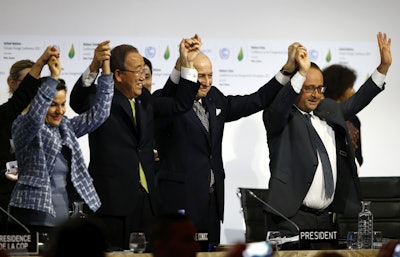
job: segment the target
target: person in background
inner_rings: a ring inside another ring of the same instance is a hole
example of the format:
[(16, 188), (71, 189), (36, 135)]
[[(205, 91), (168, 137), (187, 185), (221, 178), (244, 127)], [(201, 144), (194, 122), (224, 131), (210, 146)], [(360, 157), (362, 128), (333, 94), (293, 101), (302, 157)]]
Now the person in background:
[(293, 236), (298, 235), (300, 229), (335, 229), (330, 212), (343, 213), (349, 215), (357, 214), (361, 209), (361, 199), (360, 184), (356, 166), (354, 152), (346, 124), (346, 120), (360, 111), (370, 103), (375, 96), (382, 92), (384, 88), (386, 75), (392, 63), (392, 59), (390, 47), (392, 40), (382, 33), (378, 33), (377, 38), (380, 55), (380, 63), (369, 79), (365, 82), (355, 94), (347, 100), (339, 103), (323, 96), (325, 87), (322, 72), (317, 65), (309, 61), (307, 49), (300, 44), (295, 45), (288, 53), (293, 56), (284, 67), (288, 74), (295, 73), (275, 98), (272, 104), (263, 112), (263, 119), (267, 134), (267, 140), (270, 156), (270, 171), (269, 190), (267, 201), (272, 207), (291, 220), (290, 222), (272, 212), (267, 212), (267, 231), (279, 230), (283, 236)]
[[(193, 221), (199, 233), (208, 233), (208, 239), (210, 246), (203, 250), (213, 250), (220, 242), (221, 223), (224, 216), (224, 186), (225, 174), (222, 157), (222, 142), (225, 124), (256, 113), (268, 107), (278, 92), (286, 82), (284, 76), (279, 73), (257, 91), (251, 94), (240, 96), (224, 95), (217, 87), (213, 86), (213, 69), (211, 61), (204, 53), (200, 53), (194, 61), (194, 66), (198, 72), (201, 85), (198, 91), (192, 108), (186, 112), (168, 119), (156, 119), (156, 144), (158, 149), (160, 161), (157, 176), (158, 194), (161, 204), (161, 211), (166, 213), (182, 211)], [(157, 91), (153, 95), (164, 95), (173, 94), (176, 85), (179, 81), (180, 68), (179, 59), (167, 85), (161, 90)]]
[(148, 89), (151, 94), (152, 90), (152, 78), (153, 70), (151, 61), (148, 58), (144, 57), (143, 57), (145, 65), (144, 66), (144, 74), (145, 78), (143, 84), (144, 87)]
[[(28, 73), (32, 68), (38, 71), (39, 74), (51, 55), (54, 55), (53, 51), (49, 50), (44, 53), (35, 63), (29, 60), (22, 60), (18, 61), (12, 65), (7, 81), (11, 98), (0, 106), (0, 207), (7, 210), (10, 199), (11, 193), (15, 185), (15, 181), (18, 175), (6, 172), (6, 162), (16, 161), (14, 147), (12, 147), (11, 132), (12, 123), (15, 119), (29, 104), (36, 93), (40, 83), (39, 77), (34, 77)], [(0, 231), (7, 231), (7, 222), (8, 218), (6, 215), (0, 214)]]
[[(51, 237), (53, 231), (59, 224), (69, 218), (69, 211), (73, 201), (77, 200), (85, 202), (91, 210), (95, 211), (100, 207), (101, 203), (93, 185), (84, 160), (77, 138), (82, 136), (98, 128), (109, 116), (113, 91), (113, 82), (109, 64), (109, 60), (105, 60), (102, 65), (103, 72), (99, 79), (98, 92), (96, 100), (88, 111), (70, 119), (64, 115), (67, 95), (65, 83), (60, 79), (61, 67), (57, 49), (49, 47), (45, 50), (52, 53), (47, 63), (51, 73), (50, 77), (43, 78), (43, 82), (28, 109), (16, 118), (12, 126), (12, 137), (14, 141), (16, 156), (19, 167), (19, 177), (12, 193), (9, 208), (10, 213), (32, 231), (46, 233)], [(31, 69), (32, 77), (39, 77), (37, 70)], [(19, 225), (15, 223), (15, 227), (21, 229)]]
[(153, 226), (150, 246), (154, 257), (195, 257), (200, 248), (198, 242), (195, 241), (196, 229), (193, 223), (186, 215), (177, 213), (173, 213), (169, 214), (165, 214), (157, 217)]
[[(148, 58), (144, 57), (143, 57), (145, 65), (144, 66), (144, 70), (143, 68), (145, 78), (143, 82), (143, 85), (151, 94), (152, 90), (152, 78), (153, 70), (151, 61)], [(158, 152), (156, 148), (156, 146), (155, 145), (153, 150), (154, 154), (154, 157), (155, 161), (159, 162)], [(157, 171), (157, 168), (156, 169)]]
[(395, 253), (396, 247), (399, 251), (400, 245), (400, 240), (390, 240), (390, 241), (382, 245), (377, 254), (376, 257), (396, 257), (400, 256), (400, 254), (399, 252)]
[[(145, 65), (143, 57), (136, 48), (130, 45), (121, 45), (114, 47), (111, 51), (111, 69), (114, 74), (115, 88), (110, 117), (95, 131), (89, 134), (90, 162), (89, 171), (94, 180), (94, 184), (102, 202), (100, 209), (90, 215), (96, 215), (108, 228), (107, 235), (111, 250), (129, 249), (129, 236), (131, 232), (144, 232), (147, 239), (150, 239), (150, 229), (157, 211), (157, 200), (155, 196), (155, 185), (154, 130), (153, 119), (159, 116), (167, 117), (187, 111), (191, 106), (199, 86), (197, 82), (197, 73), (193, 66), (193, 59), (199, 54), (202, 40), (189, 38), (181, 41), (179, 49), (183, 68), (185, 72), (182, 76), (177, 94), (170, 97), (155, 98), (143, 87), (145, 76)], [(71, 93), (70, 104), (75, 112), (80, 113), (86, 109), (92, 95), (97, 90), (94, 81), (102, 59), (110, 48), (108, 42), (103, 42), (96, 48), (94, 58), (88, 69), (76, 83)]]
[[(355, 71), (345, 66), (338, 64), (334, 64), (323, 69), (324, 85), (326, 88), (324, 95), (326, 98), (330, 98), (338, 102), (345, 101), (355, 93), (354, 86), (357, 76)], [(362, 150), (361, 145), (361, 124), (359, 118), (355, 115), (350, 117), (346, 122), (354, 151), (358, 166), (361, 166), (363, 162)]]
[(106, 255), (107, 244), (106, 240), (105, 229), (99, 221), (93, 218), (83, 218), (73, 217), (63, 222), (56, 230), (53, 237), (50, 240), (50, 246), (44, 253), (43, 257), (72, 257), (70, 256), (79, 257), (105, 257)]

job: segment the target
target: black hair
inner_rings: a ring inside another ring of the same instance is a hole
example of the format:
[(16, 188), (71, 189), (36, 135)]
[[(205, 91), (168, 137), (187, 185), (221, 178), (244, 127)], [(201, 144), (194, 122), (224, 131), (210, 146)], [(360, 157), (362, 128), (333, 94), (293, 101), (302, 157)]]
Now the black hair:
[(149, 67), (151, 75), (152, 73), (153, 75), (153, 70), (151, 61), (147, 58), (145, 57), (143, 57), (145, 64), (146, 65)]
[(326, 88), (324, 95), (325, 97), (330, 98), (336, 100), (340, 99), (346, 90), (353, 87), (357, 76), (355, 71), (345, 66), (337, 64), (335, 64), (325, 68), (323, 71), (324, 85)]

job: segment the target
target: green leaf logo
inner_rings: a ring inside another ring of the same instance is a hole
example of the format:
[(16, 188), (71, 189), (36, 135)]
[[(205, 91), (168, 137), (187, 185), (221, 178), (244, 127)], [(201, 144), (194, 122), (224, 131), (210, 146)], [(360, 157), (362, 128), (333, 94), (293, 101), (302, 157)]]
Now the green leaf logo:
[(74, 45), (72, 44), (70, 49), (68, 53), (69, 58), (71, 59), (75, 56), (75, 52)]
[(332, 58), (331, 51), (330, 48), (325, 58), (325, 59), (328, 64), (331, 60)]
[(164, 59), (167, 60), (170, 58), (170, 51), (168, 45), (164, 53)]
[(239, 60), (237, 61), (242, 61), (244, 57), (243, 50), (241, 46), (237, 59)]

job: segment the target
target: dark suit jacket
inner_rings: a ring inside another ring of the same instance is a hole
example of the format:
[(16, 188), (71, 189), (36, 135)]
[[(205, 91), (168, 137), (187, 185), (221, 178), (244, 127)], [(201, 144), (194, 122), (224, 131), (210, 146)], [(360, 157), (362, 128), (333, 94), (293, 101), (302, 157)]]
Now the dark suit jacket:
[[(269, 183), (268, 203), (270, 204), (287, 217), (295, 215), (302, 203), (304, 198), (308, 191), (313, 179), (318, 162), (316, 151), (312, 146), (306, 124), (306, 117), (293, 105), (298, 95), (289, 83), (279, 93), (272, 104), (263, 114), (263, 120), (266, 128), (270, 157), (270, 167), (271, 177)], [(331, 208), (333, 212), (354, 214), (359, 212), (361, 208), (359, 182), (356, 169), (354, 153), (346, 126), (345, 120), (359, 112), (381, 91), (370, 78), (358, 91), (353, 97), (339, 104), (331, 99), (323, 99), (314, 111), (315, 115), (327, 121), (333, 128), (335, 132), (337, 160), (337, 179), (335, 195)]]
[(361, 141), (361, 123), (359, 119), (356, 115), (355, 115), (348, 119), (348, 120), (357, 130), (358, 128), (359, 138), (357, 142), (357, 148), (355, 151), (355, 156), (360, 166), (363, 164), (362, 146)]
[[(5, 170), (7, 162), (16, 160), (15, 154), (11, 149), (10, 143), (11, 133), (11, 127), (13, 122), (29, 104), (36, 93), (40, 84), (40, 80), (34, 78), (28, 73), (21, 83), (19, 87), (8, 101), (0, 106), (0, 170)], [(16, 183), (7, 179), (6, 179), (3, 172), (0, 173), (0, 206), (7, 210), (7, 208), (11, 193)]]
[[(171, 97), (157, 98), (152, 97), (148, 90), (143, 88), (142, 95), (136, 99), (136, 110), (137, 128), (135, 128), (131, 106), (128, 99), (120, 91), (115, 88), (110, 117), (96, 130), (89, 134), (90, 158), (89, 171), (94, 180), (94, 184), (102, 203), (97, 213), (105, 215), (126, 216), (136, 210), (135, 205), (140, 188), (138, 167), (140, 161), (145, 173), (152, 205), (154, 212), (156, 208), (154, 193), (154, 168), (155, 164), (153, 151), (154, 145), (154, 131), (153, 118), (159, 116), (166, 116), (186, 111), (191, 107), (199, 86), (195, 83), (182, 79), (175, 99)], [(94, 89), (93, 85), (88, 88), (81, 87), (81, 77), (71, 93), (70, 106), (78, 113), (82, 112), (85, 107), (81, 104), (89, 101), (82, 99), (88, 96), (88, 92)]]
[[(215, 87), (211, 88), (207, 96), (202, 99), (202, 103), (206, 107), (209, 117), (210, 134), (208, 135), (200, 120), (192, 108), (188, 111), (171, 119), (156, 119), (156, 141), (160, 158), (160, 166), (157, 175), (157, 187), (162, 205), (161, 209), (166, 212), (184, 209), (197, 226), (204, 217), (208, 217), (210, 189), (210, 169), (215, 174), (215, 187), (217, 199), (219, 220), (223, 220), (224, 202), (224, 183), (225, 175), (221, 151), (223, 134), (225, 122), (237, 120), (260, 111), (271, 103), (273, 98), (283, 86), (274, 78), (256, 92), (250, 95), (242, 96), (226, 96)], [(169, 94), (168, 89), (164, 88), (162, 92)], [(198, 227), (196, 229), (208, 229)]]

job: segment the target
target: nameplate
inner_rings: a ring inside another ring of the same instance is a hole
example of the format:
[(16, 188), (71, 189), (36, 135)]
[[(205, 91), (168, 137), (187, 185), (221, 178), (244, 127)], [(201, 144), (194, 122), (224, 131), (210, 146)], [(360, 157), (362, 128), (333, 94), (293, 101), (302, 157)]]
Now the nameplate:
[(305, 250), (312, 250), (333, 249), (337, 249), (338, 247), (338, 232), (335, 230), (325, 230), (315, 229), (313, 230), (300, 230), (299, 235), (299, 237), (300, 249)]
[(195, 236), (195, 240), (198, 241), (208, 241), (208, 233), (196, 233)]
[(16, 233), (0, 234), (0, 248), (5, 248), (11, 255), (28, 254), (37, 255), (39, 252), (38, 237), (38, 232), (34, 232), (32, 233)]
[(205, 252), (206, 252), (210, 251), (210, 247), (208, 239), (208, 233), (196, 233), (195, 236), (195, 241), (197, 241), (200, 247), (200, 251)]

